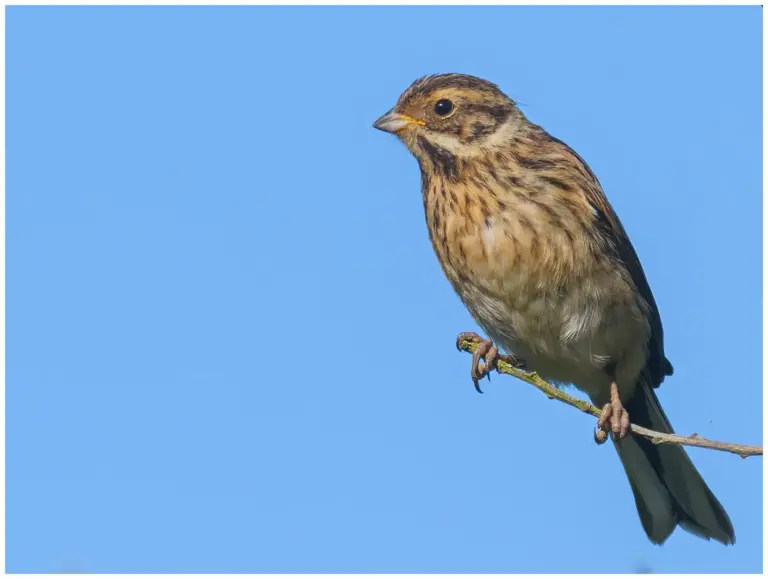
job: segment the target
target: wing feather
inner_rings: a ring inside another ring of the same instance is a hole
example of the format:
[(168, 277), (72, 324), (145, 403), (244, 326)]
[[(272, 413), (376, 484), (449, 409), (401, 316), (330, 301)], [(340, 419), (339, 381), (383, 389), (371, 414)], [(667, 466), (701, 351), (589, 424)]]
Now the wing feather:
[(583, 188), (584, 193), (596, 216), (602, 239), (612, 248), (616, 257), (623, 263), (639, 293), (648, 306), (651, 334), (648, 345), (648, 358), (646, 368), (654, 388), (658, 387), (663, 381), (665, 377), (673, 374), (673, 367), (664, 354), (663, 330), (660, 313), (638, 256), (621, 222), (609, 202), (596, 176), (586, 162), (572, 149), (565, 143), (549, 135), (552, 140), (577, 162), (586, 173), (593, 186)]

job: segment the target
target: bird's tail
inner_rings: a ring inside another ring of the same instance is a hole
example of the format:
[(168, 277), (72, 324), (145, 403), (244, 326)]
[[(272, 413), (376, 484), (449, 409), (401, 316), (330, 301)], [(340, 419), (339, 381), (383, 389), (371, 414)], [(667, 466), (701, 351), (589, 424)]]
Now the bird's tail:
[[(682, 446), (667, 444), (656, 445), (646, 438), (632, 434), (615, 444), (632, 488), (638, 512), (646, 534), (653, 543), (662, 544), (678, 525), (698, 536), (728, 544), (735, 543), (734, 529), (726, 511), (708, 487)], [(672, 428), (652, 388), (642, 379), (638, 384), (633, 397), (624, 405), (633, 423), (662, 433), (674, 433)]]

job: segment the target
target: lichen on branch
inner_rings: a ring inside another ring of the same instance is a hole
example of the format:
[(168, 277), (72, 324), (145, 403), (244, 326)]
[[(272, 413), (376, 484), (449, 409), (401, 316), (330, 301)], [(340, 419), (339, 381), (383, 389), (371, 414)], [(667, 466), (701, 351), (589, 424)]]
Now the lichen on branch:
[[(632, 423), (630, 429), (634, 434), (646, 437), (655, 444), (674, 444), (704, 448), (732, 453), (745, 458), (752, 456), (763, 456), (763, 446), (746, 445), (723, 442), (707, 439), (696, 434), (685, 436), (657, 432)], [(600, 410), (589, 402), (569, 395), (541, 378), (536, 372), (530, 372), (516, 368), (503, 360), (498, 360), (496, 369), (499, 373), (513, 376), (535, 387), (544, 393), (548, 398), (558, 400), (596, 418), (600, 416)], [(471, 353), (478, 347), (477, 343), (462, 339), (457, 345), (460, 350)]]

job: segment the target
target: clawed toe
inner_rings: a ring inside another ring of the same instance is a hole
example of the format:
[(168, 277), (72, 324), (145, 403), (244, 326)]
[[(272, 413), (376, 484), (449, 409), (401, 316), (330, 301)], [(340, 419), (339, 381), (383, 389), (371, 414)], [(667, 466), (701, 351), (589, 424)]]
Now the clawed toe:
[(466, 342), (478, 344), (484, 342), (485, 340), (475, 332), (463, 332), (458, 334), (456, 341), (456, 346), (458, 350), (462, 350), (461, 346), (462, 342)]
[(596, 444), (601, 445), (605, 443), (608, 439), (608, 435), (606, 431), (602, 429), (598, 428), (594, 432), (594, 439)]
[(599, 444), (604, 443), (607, 439), (607, 433), (610, 432), (614, 440), (626, 438), (630, 430), (630, 418), (620, 399), (617, 386), (614, 382), (611, 386), (611, 402), (605, 404), (602, 409), (597, 424), (597, 430), (595, 433), (595, 441)]
[(630, 426), (629, 414), (623, 407), (613, 408), (612, 432), (620, 438), (625, 438), (629, 432)]
[[(479, 381), (487, 376), (490, 381), (490, 372), (496, 368), (498, 353), (497, 347), (489, 340), (484, 340), (478, 346), (473, 353), (471, 369), (471, 375), (474, 386), (478, 393), (483, 393), (479, 386)], [(485, 359), (485, 365), (481, 362)]]
[(471, 377), (474, 385), (477, 392), (483, 393), (479, 386), (479, 381), (487, 376), (490, 381), (490, 373), (494, 370), (498, 370), (498, 361), (503, 361), (517, 368), (521, 369), (525, 368), (525, 362), (515, 356), (500, 354), (497, 348), (490, 339), (485, 339), (473, 332), (463, 332), (458, 335), (456, 343), (458, 349), (462, 350), (462, 343), (465, 342), (473, 343), (477, 345), (473, 352), (471, 371)]
[(600, 417), (598, 419), (597, 428), (603, 431), (607, 431), (609, 429), (612, 416), (612, 407), (610, 403), (604, 405), (601, 411)]

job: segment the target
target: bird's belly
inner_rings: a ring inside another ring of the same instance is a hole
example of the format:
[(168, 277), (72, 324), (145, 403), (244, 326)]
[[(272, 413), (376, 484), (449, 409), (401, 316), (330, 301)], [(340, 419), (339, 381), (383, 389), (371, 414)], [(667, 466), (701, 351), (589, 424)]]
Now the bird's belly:
[(503, 297), (497, 297), (482, 287), (466, 288), (459, 293), (475, 319), (501, 348), (523, 358), (528, 368), (537, 372), (543, 379), (559, 384), (572, 384), (589, 395), (594, 401), (602, 403), (615, 376), (622, 394), (631, 392), (646, 361), (649, 325), (643, 311), (629, 288), (624, 292), (602, 286), (589, 280), (582, 280), (555, 293), (531, 292), (529, 284), (516, 289), (507, 287)]

